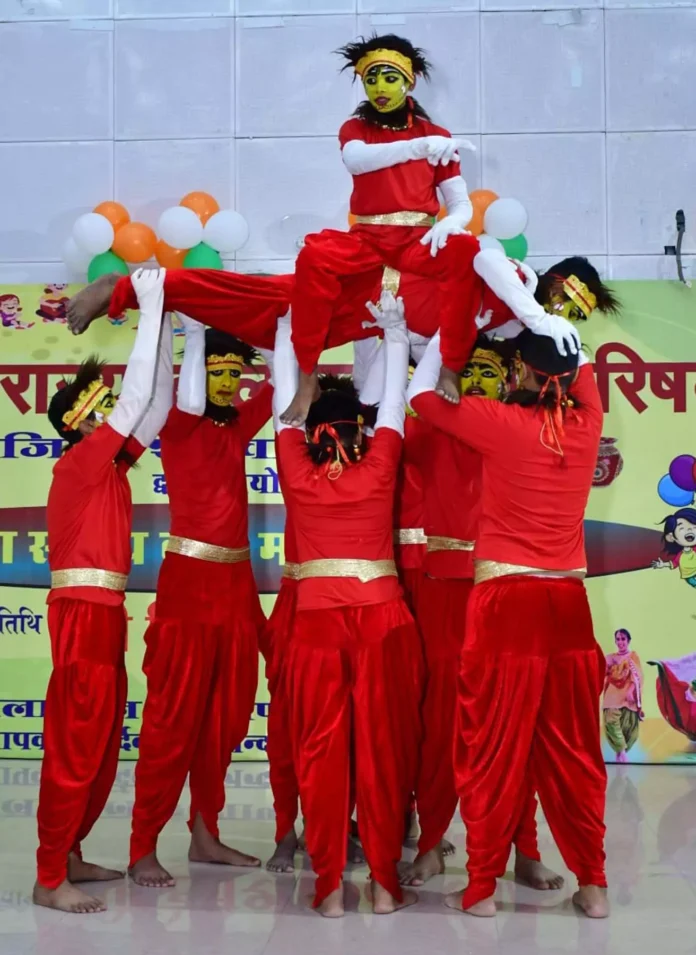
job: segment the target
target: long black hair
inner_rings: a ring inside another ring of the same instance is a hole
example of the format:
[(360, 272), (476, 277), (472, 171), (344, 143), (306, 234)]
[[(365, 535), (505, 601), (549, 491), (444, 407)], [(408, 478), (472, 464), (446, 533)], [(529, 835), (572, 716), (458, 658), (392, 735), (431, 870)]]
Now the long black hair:
[(319, 396), (310, 408), (305, 425), (308, 443), (308, 453), (314, 464), (320, 466), (342, 461), (345, 455), (346, 462), (356, 463), (361, 459), (364, 448), (364, 438), (363, 427), (373, 427), (376, 420), (377, 406), (365, 406), (361, 402), (351, 377), (325, 374), (318, 378)]
[(524, 388), (518, 388), (509, 393), (505, 400), (508, 404), (518, 404), (524, 406), (538, 406), (551, 410), (561, 405), (565, 412), (565, 404), (563, 400), (574, 380), (580, 355), (571, 353), (569, 349), (564, 357), (560, 354), (553, 339), (547, 336), (535, 334), (526, 328), (514, 341), (520, 359), (530, 368), (540, 391)]
[(586, 285), (590, 292), (595, 296), (597, 303), (596, 308), (604, 314), (617, 314), (621, 308), (620, 301), (613, 291), (603, 283), (596, 268), (592, 265), (586, 257), (574, 256), (565, 259), (554, 265), (541, 275), (535, 293), (536, 300), (543, 305), (550, 301), (553, 287), (560, 279), (566, 279), (573, 274)]
[(81, 393), (93, 383), (101, 378), (106, 362), (94, 354), (81, 363), (73, 380), (63, 379), (58, 389), (51, 399), (48, 409), (48, 418), (53, 427), (66, 442), (69, 448), (78, 443), (84, 436), (79, 430), (67, 428), (62, 417), (72, 408)]

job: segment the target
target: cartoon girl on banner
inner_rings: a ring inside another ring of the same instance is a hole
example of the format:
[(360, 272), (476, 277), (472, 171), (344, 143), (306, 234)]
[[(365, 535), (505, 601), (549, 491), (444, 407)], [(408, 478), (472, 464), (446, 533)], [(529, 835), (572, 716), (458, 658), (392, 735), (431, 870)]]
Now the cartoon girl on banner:
[(15, 294), (8, 293), (0, 295), (0, 318), (3, 329), (11, 329), (24, 330), (33, 327), (33, 323), (29, 324), (21, 322), (22, 308), (19, 297)]
[(617, 762), (628, 763), (628, 753), (638, 740), (640, 723), (644, 717), (642, 702), (643, 673), (639, 656), (630, 646), (632, 637), (628, 630), (622, 628), (616, 631), (614, 637), (617, 651), (606, 656), (606, 673), (603, 694), (603, 715), (605, 732), (608, 742), (616, 754)]
[(696, 510), (693, 506), (696, 487), (696, 458), (690, 455), (680, 455), (671, 462), (668, 474), (663, 476), (658, 485), (658, 494), (665, 503), (679, 508), (676, 512), (663, 519), (662, 556), (651, 563), (654, 569), (678, 569), (682, 580), (696, 589)]
[(691, 742), (696, 742), (696, 652), (679, 659), (656, 661), (647, 661), (658, 668), (658, 674), (656, 687), (658, 704), (663, 717), (672, 728), (684, 734)]

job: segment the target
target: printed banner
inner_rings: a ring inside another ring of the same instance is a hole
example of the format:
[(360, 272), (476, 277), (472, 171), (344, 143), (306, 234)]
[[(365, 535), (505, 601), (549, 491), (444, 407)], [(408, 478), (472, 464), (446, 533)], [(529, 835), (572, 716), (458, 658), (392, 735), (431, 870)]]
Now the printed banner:
[[(603, 741), (607, 760), (654, 762), (696, 760), (696, 438), (690, 425), (695, 410), (696, 363), (683, 360), (696, 352), (696, 290), (664, 282), (626, 282), (615, 284), (625, 307), (619, 320), (595, 317), (581, 330), (592, 355), (606, 417), (586, 526), (590, 596), (598, 639), (607, 655), (607, 679), (602, 701)], [(45, 691), (51, 667), (45, 603), (48, 581), (45, 505), (53, 466), (62, 448), (46, 417), (48, 403), (60, 379), (93, 352), (108, 360), (106, 376), (118, 392), (137, 322), (136, 313), (97, 321), (83, 337), (72, 337), (64, 320), (65, 303), (78, 287), (55, 286), (0, 287), (0, 757), (41, 758), (43, 746), (42, 723)], [(169, 529), (166, 482), (156, 441), (131, 476), (134, 505), (132, 540), (133, 565), (127, 598), (129, 694), (122, 734), (122, 759), (136, 759), (145, 683), (142, 672), (143, 636), (152, 612), (157, 575)], [(269, 424), (248, 446), (246, 461), (249, 494), (252, 561), (265, 612), (269, 613), (279, 586), (284, 558), (284, 509), (279, 488), (272, 431)], [(248, 734), (235, 759), (265, 760), (268, 695), (260, 667), (259, 691)], [(353, 350), (348, 347), (325, 354), (331, 371), (349, 371)], [(261, 368), (258, 374), (244, 379), (242, 396), (252, 394), (267, 373)]]

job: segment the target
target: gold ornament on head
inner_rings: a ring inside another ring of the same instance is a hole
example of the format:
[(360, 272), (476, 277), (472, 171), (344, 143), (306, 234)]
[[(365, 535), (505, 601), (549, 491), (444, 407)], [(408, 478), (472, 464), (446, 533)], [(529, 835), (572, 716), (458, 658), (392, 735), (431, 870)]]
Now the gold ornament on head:
[(242, 356), (237, 355), (233, 353), (229, 353), (223, 356), (221, 355), (211, 354), (206, 359), (206, 369), (209, 371), (216, 371), (234, 368), (243, 368), (244, 364), (244, 360)]
[(508, 371), (504, 364), (500, 355), (496, 351), (480, 348), (476, 348), (467, 364), (472, 364), (485, 362), (493, 366), (501, 379), (506, 380), (508, 376)]
[(415, 83), (415, 76), (411, 59), (398, 51), (383, 49), (369, 51), (359, 60), (355, 67), (355, 73), (362, 78), (369, 69), (375, 66), (392, 66), (404, 75), (410, 84)]
[(69, 411), (64, 414), (62, 418), (67, 430), (77, 430), (81, 422), (87, 418), (90, 414), (111, 390), (109, 386), (105, 385), (101, 376), (89, 384), (79, 395)]
[(588, 319), (595, 308), (597, 303), (596, 296), (589, 290), (588, 286), (574, 275), (571, 275), (563, 281), (563, 290), (570, 300), (579, 308)]

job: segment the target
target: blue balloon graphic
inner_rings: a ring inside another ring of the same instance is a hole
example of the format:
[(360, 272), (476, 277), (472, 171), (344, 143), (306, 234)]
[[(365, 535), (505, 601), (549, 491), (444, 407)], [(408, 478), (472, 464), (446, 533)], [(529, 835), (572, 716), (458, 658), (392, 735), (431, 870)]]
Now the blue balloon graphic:
[(658, 484), (658, 493), (662, 501), (671, 506), (676, 507), (682, 507), (690, 505), (694, 502), (694, 493), (691, 491), (686, 491), (677, 486), (667, 473), (660, 480)]

